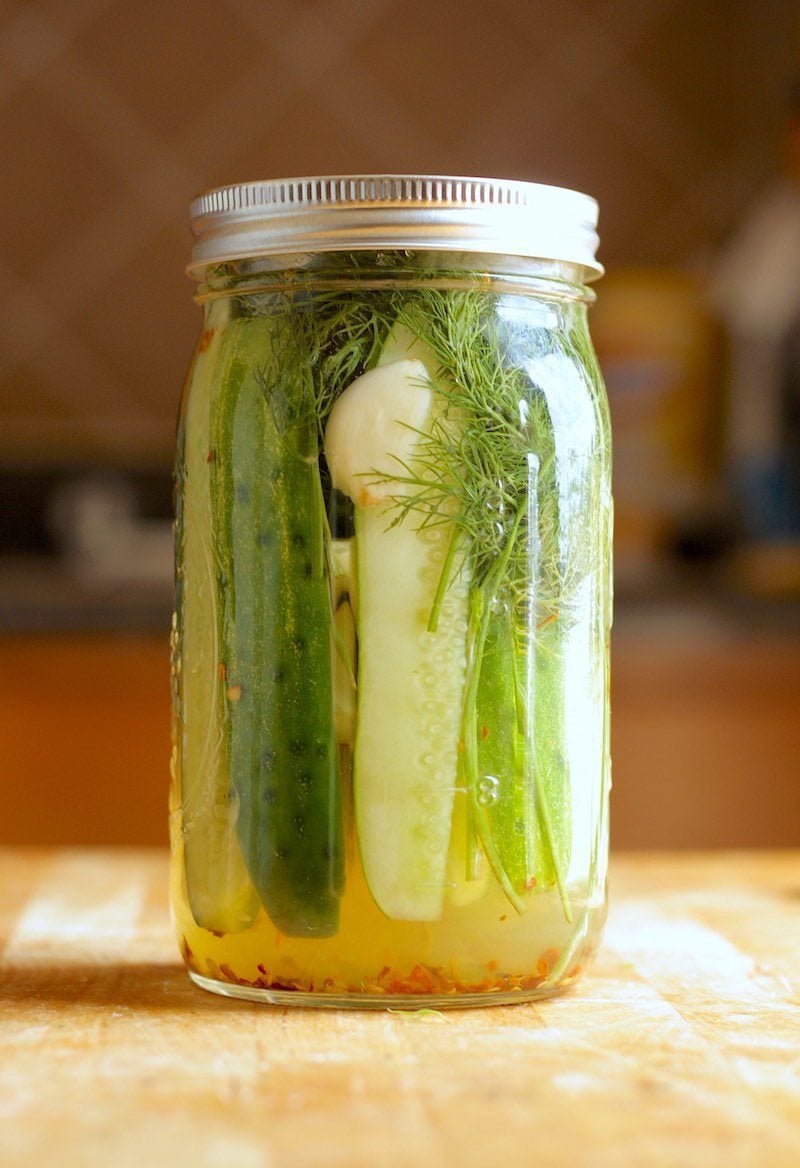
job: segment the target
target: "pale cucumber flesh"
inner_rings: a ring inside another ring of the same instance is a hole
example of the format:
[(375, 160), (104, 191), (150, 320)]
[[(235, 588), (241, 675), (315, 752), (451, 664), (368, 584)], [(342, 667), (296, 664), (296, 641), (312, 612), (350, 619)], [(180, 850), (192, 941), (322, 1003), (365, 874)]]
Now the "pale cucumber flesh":
[(448, 877), (447, 865), (457, 779), (462, 694), (466, 664), (467, 603), (464, 583), (454, 581), (445, 595), (435, 633), (427, 629), (453, 529), (447, 522), (422, 530), (412, 517), (400, 522), (389, 496), (404, 493), (403, 484), (389, 485), (382, 503), (372, 481), (375, 467), (393, 468), (387, 473), (406, 473), (414, 466), (415, 428), (430, 425), (431, 394), (421, 383), (435, 375), (435, 360), (407, 328), (399, 324), (390, 332), (375, 370), (346, 392), (328, 430), (329, 461), (335, 468), (334, 479), (356, 502), (358, 672), (356, 733), (353, 779), (357, 834), (365, 878), (378, 907), (393, 920), (433, 921), (441, 916)]
[(461, 703), (465, 669), (466, 589), (456, 581), (445, 596), (437, 633), (427, 632), (430, 608), (443, 563), (449, 533), (444, 528), (416, 531), (409, 523), (388, 528), (390, 519), (382, 507), (356, 510), (359, 588), (359, 644), (358, 717), (354, 764), (354, 784), (357, 830), (365, 877), (376, 903), (389, 918), (405, 920), (436, 920), (441, 915), (456, 781)]

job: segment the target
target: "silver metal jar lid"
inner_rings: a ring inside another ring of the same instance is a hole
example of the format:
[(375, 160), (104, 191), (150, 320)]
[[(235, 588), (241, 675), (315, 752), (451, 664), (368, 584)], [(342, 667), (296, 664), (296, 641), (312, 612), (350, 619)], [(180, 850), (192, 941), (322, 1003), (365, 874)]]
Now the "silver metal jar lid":
[(569, 189), (514, 180), (420, 175), (356, 175), (309, 177), (245, 183), (217, 188), (195, 199), (190, 208), (192, 231), (196, 238), (188, 271), (199, 276), (206, 265), (255, 256), (349, 250), (416, 249), (447, 250), (510, 255), (559, 261), (583, 267), (586, 279), (596, 279), (604, 271), (596, 258), (598, 205), (593, 198)]

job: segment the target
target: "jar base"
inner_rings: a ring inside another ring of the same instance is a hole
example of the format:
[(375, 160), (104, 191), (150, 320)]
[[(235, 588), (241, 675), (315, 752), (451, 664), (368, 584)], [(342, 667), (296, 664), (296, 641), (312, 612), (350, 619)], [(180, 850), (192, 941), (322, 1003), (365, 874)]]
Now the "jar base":
[(544, 984), (534, 989), (445, 995), (427, 994), (423, 995), (323, 993), (273, 990), (215, 980), (188, 969), (189, 978), (200, 988), (223, 997), (269, 1005), (306, 1008), (415, 1011), (426, 1010), (447, 1010), (519, 1004), (555, 997), (567, 991), (577, 978), (548, 986)]

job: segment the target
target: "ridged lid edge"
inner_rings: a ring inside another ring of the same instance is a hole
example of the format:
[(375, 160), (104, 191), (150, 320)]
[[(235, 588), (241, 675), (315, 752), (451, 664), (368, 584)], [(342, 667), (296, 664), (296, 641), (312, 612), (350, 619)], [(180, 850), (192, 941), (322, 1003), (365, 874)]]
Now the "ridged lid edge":
[(196, 238), (190, 270), (251, 255), (314, 251), (402, 247), (514, 254), (575, 263), (587, 268), (587, 279), (599, 276), (603, 270), (596, 258), (598, 205), (592, 197), (570, 189), (516, 180), (430, 175), (346, 175), (303, 177), (234, 184), (216, 188), (192, 200), (190, 209), (192, 230)]

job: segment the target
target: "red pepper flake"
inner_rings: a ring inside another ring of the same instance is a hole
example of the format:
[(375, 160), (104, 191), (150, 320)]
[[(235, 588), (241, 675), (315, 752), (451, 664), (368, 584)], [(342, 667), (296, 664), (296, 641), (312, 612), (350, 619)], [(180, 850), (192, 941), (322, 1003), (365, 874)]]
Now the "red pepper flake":
[(275, 980), (269, 988), (274, 990), (286, 992), (296, 992), (304, 990), (307, 990), (307, 986), (304, 986), (296, 982)]
[(552, 948), (546, 951), (538, 960), (536, 970), (538, 975), (543, 979), (548, 977), (558, 958), (558, 951)]
[(242, 696), (242, 686), (238, 683), (227, 688), (226, 694), (228, 699), (234, 704), (239, 702)]
[(486, 741), (490, 735), (490, 731), (488, 726), (483, 725), (480, 730), (480, 737), (482, 741)]
[[(460, 979), (454, 966), (438, 967), (418, 963), (406, 974), (384, 965), (375, 980), (366, 979), (354, 983), (327, 978), (317, 985), (311, 980), (277, 979), (262, 963), (257, 966), (260, 976), (252, 980), (238, 976), (230, 966), (223, 964), (219, 966), (209, 957), (205, 962), (213, 978), (268, 991), (321, 993), (384, 996), (389, 998), (393, 995), (423, 999), (434, 994), (455, 998), (462, 994), (484, 994), (517, 993), (538, 988), (549, 974), (559, 953), (552, 949), (545, 952), (539, 959), (535, 973), (515, 975), (498, 972), (498, 963), (494, 960), (487, 963), (488, 976), (478, 981), (466, 982)], [(568, 975), (570, 979), (578, 974), (580, 967), (575, 965)]]
[(536, 887), (537, 883), (537, 878), (534, 876), (530, 876), (527, 880), (525, 884), (525, 891), (531, 891)]
[(430, 990), (434, 988), (435, 982), (431, 973), (423, 964), (417, 964), (412, 970), (409, 976), (409, 981), (413, 984), (418, 985), (425, 990)]
[(214, 463), (216, 460), (216, 451), (213, 449), (209, 449), (207, 456), (207, 463), (210, 464)]
[(202, 331), (198, 344), (198, 351), (201, 353), (205, 352), (208, 348), (213, 338), (215, 331), (214, 327), (210, 329), (207, 329)]
[(507, 919), (507, 914), (504, 914), (499, 917), (499, 921), (501, 922), (505, 922), (508, 918)]
[(227, 667), (225, 663), (219, 662), (217, 667), (218, 679), (223, 682), (227, 679)]

